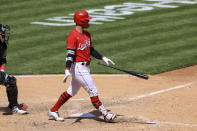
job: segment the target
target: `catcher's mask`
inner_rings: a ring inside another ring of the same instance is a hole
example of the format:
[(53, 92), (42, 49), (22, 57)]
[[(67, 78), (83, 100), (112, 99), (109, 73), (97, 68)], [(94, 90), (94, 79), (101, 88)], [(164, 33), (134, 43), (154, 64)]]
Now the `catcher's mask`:
[(79, 11), (75, 13), (74, 16), (74, 22), (79, 25), (80, 25), (84, 28), (88, 28), (89, 26), (89, 20), (93, 18), (89, 16), (87, 11)]
[(0, 39), (3, 44), (5, 42), (7, 45), (8, 43), (8, 42), (10, 34), (10, 27), (7, 25), (0, 24), (0, 33), (1, 37), (0, 38), (2, 39)]

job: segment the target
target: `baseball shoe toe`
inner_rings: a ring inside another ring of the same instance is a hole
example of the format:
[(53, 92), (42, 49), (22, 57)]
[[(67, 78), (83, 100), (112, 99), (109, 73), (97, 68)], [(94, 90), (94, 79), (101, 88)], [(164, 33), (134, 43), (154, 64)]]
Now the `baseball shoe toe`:
[(113, 122), (116, 117), (116, 114), (109, 113), (104, 116), (104, 120), (108, 122)]
[(54, 112), (53, 112), (49, 110), (48, 112), (48, 116), (51, 117), (57, 121), (64, 121), (64, 118), (60, 117), (58, 111)]

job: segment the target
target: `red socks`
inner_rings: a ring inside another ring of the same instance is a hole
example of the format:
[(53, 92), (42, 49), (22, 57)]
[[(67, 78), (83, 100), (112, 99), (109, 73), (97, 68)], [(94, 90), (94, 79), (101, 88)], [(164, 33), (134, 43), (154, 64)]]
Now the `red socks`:
[(100, 108), (98, 107), (102, 105), (102, 104), (99, 99), (98, 96), (94, 96), (96, 97), (91, 97), (91, 101), (94, 107), (97, 109)]
[(70, 97), (73, 97), (66, 92), (68, 91), (65, 91), (59, 98), (57, 102), (51, 109), (52, 112), (54, 112), (58, 110)]
[[(68, 99), (72, 97), (72, 96), (67, 93), (67, 91), (65, 92), (61, 95), (56, 103), (51, 109), (52, 112), (58, 111), (58, 110)], [(96, 97), (91, 97), (91, 101), (93, 105), (96, 109), (99, 109), (99, 106), (103, 105), (102, 104), (99, 99), (98, 96), (94, 96)]]

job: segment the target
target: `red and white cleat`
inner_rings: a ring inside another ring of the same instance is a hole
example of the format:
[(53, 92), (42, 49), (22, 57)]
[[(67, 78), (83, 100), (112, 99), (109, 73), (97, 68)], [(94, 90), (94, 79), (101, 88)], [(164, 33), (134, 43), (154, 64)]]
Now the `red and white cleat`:
[(113, 122), (116, 117), (116, 114), (108, 113), (104, 116), (104, 120), (108, 122)]
[(48, 112), (48, 116), (51, 117), (57, 121), (65, 121), (63, 120), (65, 119), (60, 117), (58, 112), (56, 111), (57, 112), (53, 112), (49, 110)]

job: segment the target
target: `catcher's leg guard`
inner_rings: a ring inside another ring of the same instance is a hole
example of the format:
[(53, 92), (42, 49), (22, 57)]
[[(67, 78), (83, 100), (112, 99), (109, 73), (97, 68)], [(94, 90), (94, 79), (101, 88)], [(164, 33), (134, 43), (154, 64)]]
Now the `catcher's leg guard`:
[(14, 106), (18, 106), (18, 100), (17, 102), (18, 96), (18, 89), (16, 83), (16, 78), (12, 76), (8, 76), (5, 82), (5, 86), (7, 87), (6, 90), (7, 95), (9, 103), (9, 107), (11, 110)]

